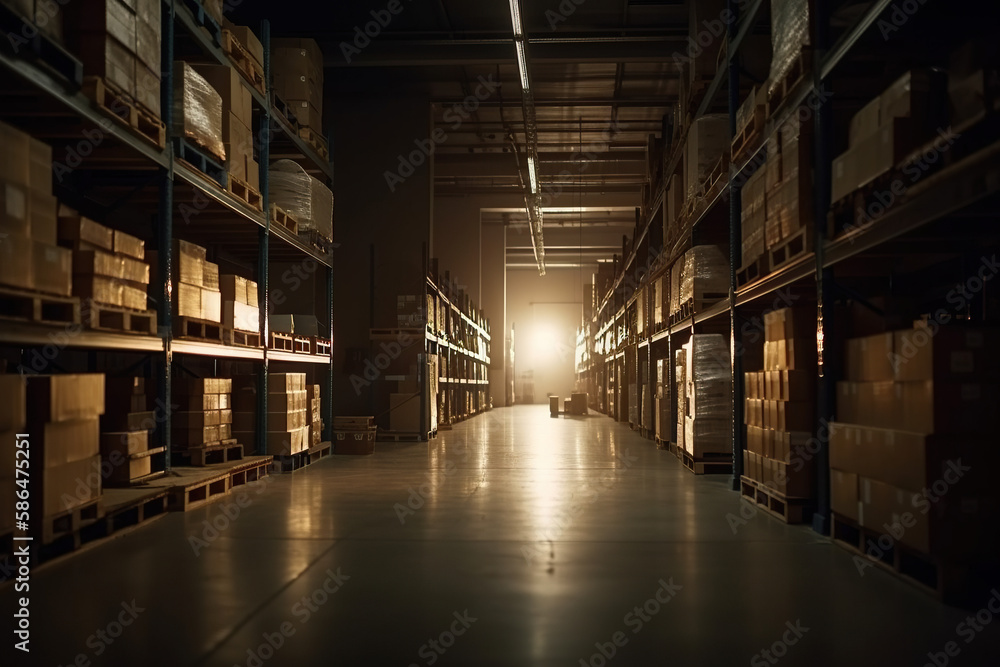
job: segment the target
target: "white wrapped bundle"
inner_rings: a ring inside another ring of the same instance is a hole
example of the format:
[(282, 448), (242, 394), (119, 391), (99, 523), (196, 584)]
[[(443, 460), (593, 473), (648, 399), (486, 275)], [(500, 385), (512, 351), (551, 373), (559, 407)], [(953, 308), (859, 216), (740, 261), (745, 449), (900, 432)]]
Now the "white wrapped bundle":
[(702, 300), (708, 295), (724, 295), (729, 293), (729, 265), (720, 248), (712, 245), (694, 247), (685, 254), (684, 261), (684, 268), (681, 275), (680, 296), (679, 300), (680, 306), (691, 300)]
[(199, 74), (187, 62), (179, 61), (175, 63), (174, 94), (174, 107), (173, 112), (175, 134), (183, 136), (223, 161), (227, 158), (223, 137), (223, 102), (219, 93)]
[(773, 51), (769, 88), (769, 94), (773, 92), (793, 65), (803, 48), (811, 44), (810, 26), (812, 17), (810, 0), (771, 0), (772, 43)]
[(307, 231), (315, 231), (328, 241), (333, 239), (333, 217), (334, 197), (332, 191), (305, 171), (298, 163), (290, 160), (281, 160), (271, 164), (270, 183), (270, 200), (298, 221), (300, 230)]

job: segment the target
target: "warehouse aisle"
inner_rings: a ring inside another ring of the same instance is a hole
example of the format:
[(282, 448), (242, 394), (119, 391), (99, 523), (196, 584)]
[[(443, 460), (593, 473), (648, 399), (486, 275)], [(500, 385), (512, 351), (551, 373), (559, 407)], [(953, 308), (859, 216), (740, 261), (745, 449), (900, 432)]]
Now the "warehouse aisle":
[[(1000, 622), (986, 625), (980, 634), (961, 624), (968, 614), (942, 605), (874, 568), (860, 576), (849, 555), (808, 530), (787, 526), (763, 515), (732, 526), (741, 504), (722, 477), (694, 478), (667, 453), (606, 417), (550, 419), (546, 405), (497, 410), (462, 424), (427, 445), (380, 445), (377, 456), (357, 459), (332, 458), (294, 475), (274, 478), (263, 487), (187, 514), (171, 514), (150, 526), (38, 571), (32, 578), (33, 665), (304, 665), (736, 665), (858, 665), (923, 664), (953, 641), (960, 652), (953, 665), (983, 665), (1000, 640)], [(0, 589), (2, 608), (13, 608), (13, 588)]]

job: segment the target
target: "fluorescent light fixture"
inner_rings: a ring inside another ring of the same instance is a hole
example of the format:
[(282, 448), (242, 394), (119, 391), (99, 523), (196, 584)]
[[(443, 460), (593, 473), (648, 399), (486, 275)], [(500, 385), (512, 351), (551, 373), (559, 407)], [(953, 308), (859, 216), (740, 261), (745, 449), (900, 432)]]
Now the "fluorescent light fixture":
[(532, 194), (536, 195), (539, 194), (538, 183), (538, 178), (536, 168), (536, 163), (534, 157), (528, 156), (527, 160), (531, 190)]
[(516, 37), (521, 37), (523, 33), (522, 28), (522, 24), (519, 5), (521, 0), (509, 0), (514, 33)]
[(524, 92), (528, 92), (530, 87), (529, 83), (525, 47), (522, 41), (515, 42), (519, 72), (522, 88)]

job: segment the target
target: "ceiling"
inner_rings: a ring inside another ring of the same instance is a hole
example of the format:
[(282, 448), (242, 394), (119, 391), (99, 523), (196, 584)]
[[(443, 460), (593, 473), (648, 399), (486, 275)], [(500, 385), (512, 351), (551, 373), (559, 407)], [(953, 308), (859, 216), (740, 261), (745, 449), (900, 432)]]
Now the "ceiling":
[[(613, 193), (639, 207), (643, 186), (647, 184), (647, 151), (650, 135), (662, 135), (664, 118), (678, 98), (679, 82), (672, 56), (686, 47), (689, 17), (685, 0), (520, 0), (536, 111), (540, 186), (551, 204), (587, 198), (587, 206), (574, 212), (578, 245), (591, 249), (571, 260), (562, 243), (545, 242), (550, 263), (591, 265), (616, 253), (608, 242), (609, 227), (618, 240), (635, 227), (635, 215), (601, 206), (599, 198)], [(524, 193), (523, 175), (526, 135), (510, 8), (507, 0), (397, 0), (400, 11), (368, 45), (356, 38), (377, 12), (385, 19), (389, 0), (365, 0), (325, 3), (308, 11), (273, 16), (273, 3), (243, 0), (234, 17), (249, 23), (268, 15), (274, 34), (308, 36), (318, 40), (326, 56), (327, 82), (337, 96), (369, 95), (378, 89), (428, 95), (434, 104), (436, 123), (449, 138), (436, 149), (435, 192), (438, 197)], [(566, 215), (544, 215), (547, 238), (551, 226), (566, 228)], [(523, 251), (508, 254), (512, 267), (524, 263)], [(365, 48), (346, 52), (341, 44), (357, 42)]]

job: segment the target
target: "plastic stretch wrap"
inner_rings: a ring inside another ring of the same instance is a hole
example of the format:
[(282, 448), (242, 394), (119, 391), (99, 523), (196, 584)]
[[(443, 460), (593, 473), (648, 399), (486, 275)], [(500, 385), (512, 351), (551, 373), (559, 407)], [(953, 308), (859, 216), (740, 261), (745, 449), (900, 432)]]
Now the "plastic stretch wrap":
[(675, 371), (677, 407), (677, 444), (684, 448), (685, 432), (685, 417), (687, 413), (687, 348), (681, 348), (675, 352)]
[(174, 92), (174, 125), (175, 133), (184, 136), (222, 160), (227, 159), (223, 138), (223, 102), (218, 92), (186, 62), (176, 62), (175, 67)]
[(728, 263), (719, 246), (696, 246), (687, 252), (684, 257), (684, 267), (681, 275), (680, 298), (681, 305), (692, 299), (699, 300), (707, 297), (712, 298), (723, 298), (716, 295), (726, 295), (729, 291), (729, 276)]
[(810, 0), (771, 0), (772, 44), (773, 50), (769, 94), (773, 92), (793, 65), (803, 48), (810, 45), (811, 5)]
[(319, 181), (310, 175), (296, 162), (289, 160), (280, 160), (271, 165), (270, 184), (271, 201), (276, 204), (299, 222), (299, 229), (307, 231), (315, 231), (328, 240), (333, 240), (333, 212), (334, 200), (333, 193)]
[(687, 415), (685, 422), (685, 450), (694, 455), (704, 452), (726, 452), (730, 450), (731, 437), (732, 399), (731, 367), (729, 350), (724, 337), (717, 334), (707, 335), (694, 335), (689, 343), (685, 346), (687, 365), (686, 371)]

